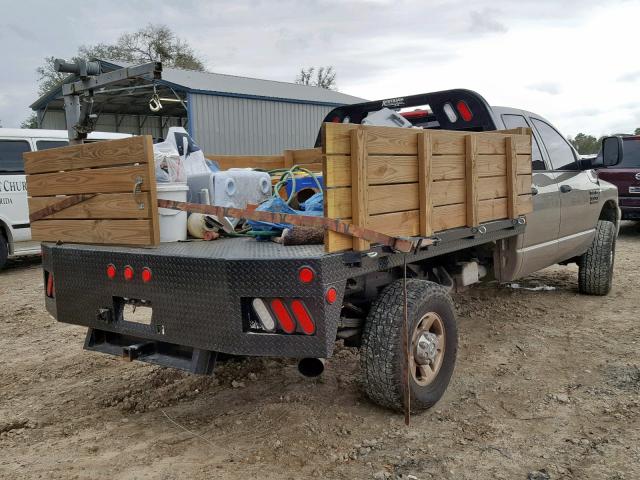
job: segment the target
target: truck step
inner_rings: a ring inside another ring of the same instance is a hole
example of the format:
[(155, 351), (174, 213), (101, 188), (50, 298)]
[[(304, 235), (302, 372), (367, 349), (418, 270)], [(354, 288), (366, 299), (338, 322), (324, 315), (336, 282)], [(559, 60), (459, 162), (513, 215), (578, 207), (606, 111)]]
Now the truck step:
[(139, 361), (184, 370), (195, 374), (212, 375), (216, 363), (217, 352), (135, 337), (97, 329), (89, 328), (86, 337), (84, 346), (86, 350), (95, 351), (121, 357), (126, 361)]

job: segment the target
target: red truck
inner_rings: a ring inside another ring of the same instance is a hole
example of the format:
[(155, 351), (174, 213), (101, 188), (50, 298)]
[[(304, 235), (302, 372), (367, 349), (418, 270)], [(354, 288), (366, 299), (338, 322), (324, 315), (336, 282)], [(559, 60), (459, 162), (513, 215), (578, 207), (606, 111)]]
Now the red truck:
[[(623, 152), (622, 161), (618, 165), (602, 168), (598, 170), (598, 177), (617, 186), (619, 197), (619, 206), (621, 210), (621, 218), (624, 220), (640, 220), (640, 135), (636, 136), (631, 136), (619, 137), (623, 147)], [(599, 153), (596, 162), (602, 162), (602, 153)]]

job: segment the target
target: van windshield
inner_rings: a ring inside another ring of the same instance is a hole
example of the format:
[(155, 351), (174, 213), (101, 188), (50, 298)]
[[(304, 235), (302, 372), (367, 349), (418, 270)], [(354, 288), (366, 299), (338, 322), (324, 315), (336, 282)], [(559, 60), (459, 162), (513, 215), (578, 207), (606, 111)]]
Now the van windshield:
[(618, 166), (618, 168), (640, 168), (640, 138), (625, 138), (623, 145), (624, 152), (622, 162)]

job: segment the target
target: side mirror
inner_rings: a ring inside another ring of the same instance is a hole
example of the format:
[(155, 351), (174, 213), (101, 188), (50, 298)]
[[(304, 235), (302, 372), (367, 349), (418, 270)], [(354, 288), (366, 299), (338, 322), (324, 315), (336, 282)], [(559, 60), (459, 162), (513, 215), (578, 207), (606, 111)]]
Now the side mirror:
[(605, 137), (602, 141), (602, 163), (605, 168), (617, 165), (622, 161), (623, 155), (623, 142), (621, 137), (614, 136), (610, 137)]

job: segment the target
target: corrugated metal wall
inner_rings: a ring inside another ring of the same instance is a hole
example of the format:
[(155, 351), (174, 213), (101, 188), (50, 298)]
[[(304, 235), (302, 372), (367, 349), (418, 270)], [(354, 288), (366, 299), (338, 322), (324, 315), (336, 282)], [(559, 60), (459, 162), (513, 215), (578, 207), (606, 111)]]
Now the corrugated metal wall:
[[(145, 118), (144, 116), (126, 115), (102, 114), (98, 119), (95, 127), (95, 131), (127, 133), (137, 135), (151, 135), (156, 138), (164, 138), (169, 127), (174, 126), (181, 126), (181, 120), (184, 124), (187, 120), (177, 117), (167, 117), (149, 116)], [(56, 110), (48, 110), (45, 114), (40, 128), (48, 129), (65, 130), (66, 126), (64, 112)]]
[(323, 118), (333, 107), (304, 104), (198, 94), (190, 94), (190, 120), (192, 124), (192, 134), (205, 153), (218, 154), (280, 154), (284, 149), (307, 148), (313, 147)]

